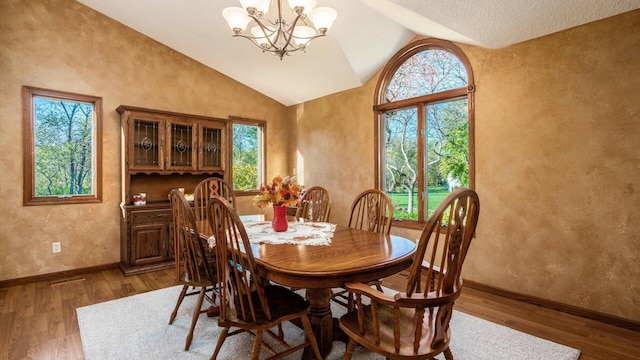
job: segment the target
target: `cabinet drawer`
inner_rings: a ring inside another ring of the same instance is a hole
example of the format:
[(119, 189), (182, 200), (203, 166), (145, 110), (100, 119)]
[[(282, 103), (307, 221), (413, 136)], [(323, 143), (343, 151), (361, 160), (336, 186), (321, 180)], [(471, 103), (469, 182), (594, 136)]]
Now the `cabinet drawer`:
[(172, 217), (171, 209), (164, 209), (160, 210), (147, 210), (131, 211), (131, 223), (142, 223), (171, 221)]

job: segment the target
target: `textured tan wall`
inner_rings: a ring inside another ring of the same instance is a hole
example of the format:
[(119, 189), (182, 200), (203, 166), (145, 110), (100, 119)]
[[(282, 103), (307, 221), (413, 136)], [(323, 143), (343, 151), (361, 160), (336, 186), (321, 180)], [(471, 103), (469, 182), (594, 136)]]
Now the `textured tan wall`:
[[(481, 201), (480, 223), (463, 274), (468, 279), (512, 291), (633, 320), (640, 320), (640, 148), (640, 10), (498, 50), (461, 46), (470, 59), (476, 79), (476, 185)], [(332, 221), (345, 225), (351, 201), (359, 191), (374, 184), (372, 104), (379, 73), (362, 88), (336, 94), (300, 105), (292, 116), (297, 123), (297, 148), (289, 154), (292, 159), (299, 153), (302, 161), (297, 164), (306, 184), (327, 186), (333, 200)], [(392, 232), (416, 239), (418, 232), (394, 228)]]
[[(224, 118), (230, 115), (267, 120), (269, 175), (287, 172), (286, 144), (273, 140), (287, 138), (287, 109), (282, 105), (72, 0), (1, 0), (0, 8), (0, 189), (0, 281), (110, 263), (119, 262), (120, 174), (120, 121), (115, 109), (122, 104)], [(22, 124), (21, 88), (27, 85), (103, 97), (103, 202), (98, 204), (22, 207)], [(51, 255), (51, 244), (54, 240), (62, 242), (62, 253)]]
[(519, 292), (640, 321), (640, 105), (640, 10), (625, 14), (497, 51), (469, 49), (469, 56), (474, 68), (478, 89), (476, 100), (477, 131), (476, 135), (477, 187), (483, 199), (481, 228), (466, 270), (470, 279)]
[(352, 200), (364, 189), (373, 187), (375, 178), (372, 157), (374, 146), (373, 133), (372, 94), (376, 83), (370, 82), (362, 88), (342, 92), (292, 107), (291, 115), (294, 119), (297, 136), (297, 148), (289, 156), (296, 163), (298, 179), (305, 187), (322, 186), (328, 189), (333, 203), (330, 215), (332, 221), (344, 225), (348, 224), (349, 208)]
[[(268, 120), (268, 176), (298, 172), (302, 184), (327, 186), (334, 202), (331, 220), (345, 225), (351, 200), (363, 189), (374, 186), (372, 98), (377, 76), (364, 86), (286, 109), (281, 105), (71, 0), (0, 0), (0, 258), (0, 280), (11, 279), (115, 262), (119, 260), (120, 143), (119, 122), (115, 107), (123, 104), (219, 117), (232, 115)], [(640, 10), (495, 51), (462, 45), (476, 74), (476, 185), (482, 201), (481, 222), (464, 271), (466, 278), (513, 291), (640, 321), (640, 221), (638, 217), (640, 162), (640, 103), (637, 92), (640, 87)], [(103, 157), (103, 204), (22, 207), (22, 136), (20, 91), (22, 84), (101, 96), (104, 102)], [(54, 256), (50, 250), (52, 241), (62, 241), (63, 252)], [(244, 211), (251, 211), (248, 197), (238, 200)], [(393, 232), (416, 238), (417, 233), (394, 228)], [(291, 134), (296, 138), (287, 144), (279, 140)]]

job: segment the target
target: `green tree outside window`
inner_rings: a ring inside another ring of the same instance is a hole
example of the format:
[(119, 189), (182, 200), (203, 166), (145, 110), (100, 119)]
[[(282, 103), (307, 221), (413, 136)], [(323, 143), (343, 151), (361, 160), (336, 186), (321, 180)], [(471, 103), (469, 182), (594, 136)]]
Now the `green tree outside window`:
[(233, 123), (233, 145), (232, 154), (233, 184), (234, 190), (253, 190), (258, 189), (263, 180), (263, 161), (262, 157), (263, 151), (263, 125), (257, 124)]
[(97, 97), (24, 86), (23, 91), (23, 100), (25, 109), (24, 124), (25, 133), (24, 152), (24, 205), (44, 205), (101, 202), (101, 149), (102, 99)]
[(457, 187), (468, 187), (470, 183), (470, 167), (471, 161), (470, 146), (470, 106), (473, 92), (472, 75), (464, 54), (452, 44), (430, 38), (404, 48), (385, 69), (378, 95), (378, 119), (379, 147), (377, 156), (381, 157), (379, 172), (379, 185), (391, 198), (394, 208), (394, 217), (398, 219), (424, 222), (446, 195)]
[(92, 186), (93, 132), (93, 108), (92, 104), (37, 97), (34, 99), (35, 111), (34, 133), (35, 147), (35, 166), (36, 170), (35, 185), (36, 196), (89, 194), (93, 192)]

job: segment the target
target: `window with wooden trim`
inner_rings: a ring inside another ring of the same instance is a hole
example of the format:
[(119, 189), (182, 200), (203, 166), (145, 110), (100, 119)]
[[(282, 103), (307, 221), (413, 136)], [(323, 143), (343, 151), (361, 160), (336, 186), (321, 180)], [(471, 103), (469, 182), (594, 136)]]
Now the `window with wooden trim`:
[(244, 193), (251, 192), (257, 192), (261, 184), (264, 183), (265, 171), (265, 162), (266, 126), (266, 121), (235, 118), (229, 118), (232, 122), (232, 147), (231, 151), (232, 161), (232, 186), (235, 191), (240, 191)]
[(24, 113), (23, 120), (24, 146), (23, 169), (24, 173), (23, 200), (24, 205), (56, 205), (63, 204), (96, 203), (102, 201), (101, 157), (102, 99), (98, 97), (25, 86), (23, 90), (23, 99)]
[(412, 43), (399, 51), (386, 65), (377, 84), (374, 110), (376, 125), (377, 150), (376, 155), (377, 174), (376, 185), (390, 196), (394, 209), (394, 226), (421, 227), (438, 204), (456, 187), (474, 187), (474, 160), (473, 147), (474, 125), (473, 103), (474, 85), (472, 69), (466, 55), (453, 43), (436, 39), (424, 39)]

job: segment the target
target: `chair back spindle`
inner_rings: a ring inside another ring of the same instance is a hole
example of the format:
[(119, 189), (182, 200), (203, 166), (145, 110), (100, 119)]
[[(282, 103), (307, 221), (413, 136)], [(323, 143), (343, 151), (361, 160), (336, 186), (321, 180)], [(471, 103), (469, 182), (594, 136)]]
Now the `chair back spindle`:
[(390, 234), (390, 232), (393, 215), (393, 208), (389, 197), (382, 191), (378, 189), (369, 189), (358, 195), (351, 206), (351, 213), (349, 223), (349, 227), (380, 233)]
[(222, 179), (217, 177), (210, 177), (198, 183), (194, 191), (194, 207), (196, 220), (205, 220), (207, 217), (207, 208), (208, 200), (214, 196), (220, 196), (226, 199), (234, 208), (236, 203), (235, 198), (235, 194), (229, 184)]
[(296, 218), (307, 221), (320, 222), (328, 222), (331, 206), (331, 202), (329, 194), (325, 188), (318, 186), (314, 186), (304, 191), (304, 192), (300, 200), (300, 206), (296, 214)]
[[(368, 189), (358, 195), (352, 204), (350, 218), (348, 227), (389, 235), (393, 216), (393, 208), (390, 199), (387, 194), (378, 189)], [(342, 305), (346, 306), (348, 310), (352, 310), (354, 305), (354, 300), (352, 294), (345, 290), (340, 290), (332, 294), (332, 299)], [(369, 285), (374, 286), (381, 291), (382, 278), (369, 282)]]

